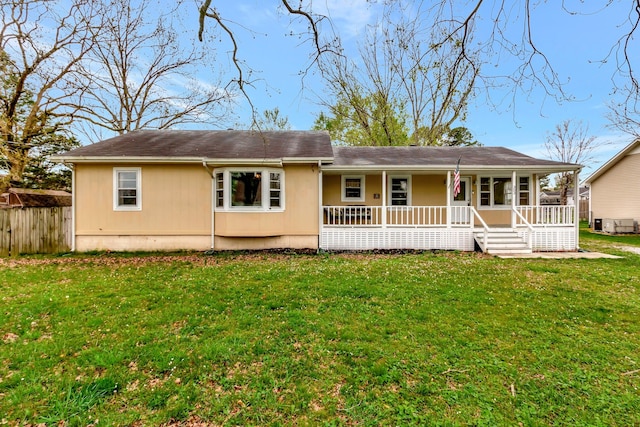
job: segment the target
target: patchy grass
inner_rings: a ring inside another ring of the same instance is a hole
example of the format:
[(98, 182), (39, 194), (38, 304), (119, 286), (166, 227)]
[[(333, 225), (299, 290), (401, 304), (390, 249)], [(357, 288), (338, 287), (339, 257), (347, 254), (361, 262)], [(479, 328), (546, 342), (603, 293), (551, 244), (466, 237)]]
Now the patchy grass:
[(586, 222), (581, 223), (580, 234), (580, 238), (581, 246), (585, 246), (592, 250), (617, 251), (624, 250), (624, 248), (633, 247), (640, 248), (640, 234), (632, 234), (612, 235), (600, 232), (595, 232), (588, 228), (588, 224)]
[[(443, 253), (395, 255), (266, 255), (107, 255), (15, 258), (0, 261), (0, 416), (7, 425), (45, 423), (49, 425), (297, 425), (640, 425), (640, 284), (638, 255), (623, 252), (624, 259), (504, 260), (475, 254)], [(582, 246), (599, 251), (621, 242), (584, 231)], [(639, 241), (625, 240), (624, 245), (640, 245)]]

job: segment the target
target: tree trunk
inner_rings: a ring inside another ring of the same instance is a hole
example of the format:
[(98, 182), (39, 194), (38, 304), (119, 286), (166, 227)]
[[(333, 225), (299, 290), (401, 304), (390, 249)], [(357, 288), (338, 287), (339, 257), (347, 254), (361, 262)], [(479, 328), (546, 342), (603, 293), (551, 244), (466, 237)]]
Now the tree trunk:
[(23, 177), (27, 162), (28, 158), (28, 150), (24, 149), (18, 149), (16, 150), (9, 150), (7, 157), (7, 162), (9, 166), (9, 183), (10, 187), (22, 187)]

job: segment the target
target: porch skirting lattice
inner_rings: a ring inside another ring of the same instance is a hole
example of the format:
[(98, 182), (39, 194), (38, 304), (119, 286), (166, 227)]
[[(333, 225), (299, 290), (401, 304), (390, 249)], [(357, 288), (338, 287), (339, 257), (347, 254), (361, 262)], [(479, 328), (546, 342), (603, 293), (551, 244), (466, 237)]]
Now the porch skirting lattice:
[(473, 229), (469, 228), (369, 228), (362, 227), (358, 228), (333, 228), (325, 227), (321, 232), (321, 249), (328, 250), (364, 250), (383, 249), (448, 250), (474, 251)]
[[(532, 250), (535, 252), (550, 252), (575, 251), (577, 247), (575, 228), (570, 226), (568, 227), (534, 227), (532, 242)], [(529, 230), (523, 229), (518, 229), (517, 231), (518, 235), (524, 239)]]

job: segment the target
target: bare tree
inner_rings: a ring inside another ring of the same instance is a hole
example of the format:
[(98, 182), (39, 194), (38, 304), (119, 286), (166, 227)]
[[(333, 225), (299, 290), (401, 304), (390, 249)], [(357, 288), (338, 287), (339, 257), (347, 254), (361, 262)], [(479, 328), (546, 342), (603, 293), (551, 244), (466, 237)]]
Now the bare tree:
[[(327, 57), (320, 61), (320, 66), (327, 81), (332, 95), (348, 102), (362, 120), (360, 125), (371, 128), (371, 120), (382, 120), (381, 125), (385, 128), (392, 128), (389, 120), (408, 115), (407, 129), (410, 137), (407, 142), (418, 145), (437, 145), (443, 143), (443, 138), (455, 122), (464, 118), (468, 100), (472, 93), (480, 69), (475, 62), (476, 53), (468, 51), (463, 54), (460, 40), (453, 38), (442, 40), (442, 35), (454, 31), (450, 22), (434, 25), (438, 18), (433, 14), (441, 11), (421, 7), (411, 2), (396, 1), (386, 6), (381, 18), (375, 25), (371, 26), (360, 48), (360, 54), (358, 58)], [(388, 106), (384, 110), (403, 109), (394, 115), (376, 115), (373, 110), (380, 111), (381, 104)], [(332, 108), (333, 102), (325, 102), (333, 115), (340, 114), (342, 109)], [(360, 102), (374, 96), (378, 102), (367, 104)], [(398, 142), (389, 140), (387, 145), (394, 145)], [(370, 145), (376, 145), (380, 142), (372, 140)]]
[[(248, 102), (252, 112), (252, 127), (255, 127), (260, 119), (259, 114), (246, 89), (253, 86), (255, 82), (252, 77), (253, 69), (243, 59), (240, 54), (240, 47), (236, 34), (237, 28), (247, 29), (244, 25), (227, 19), (216, 7), (211, 5), (212, 0), (202, 0), (202, 5), (199, 9), (199, 28), (198, 37), (201, 42), (205, 40), (205, 30), (209, 21), (226, 35), (231, 46), (231, 60), (236, 73), (227, 86), (235, 85)], [(312, 4), (305, 5), (302, 1), (297, 2), (299, 7), (293, 7), (291, 0), (277, 0), (275, 8), (283, 7), (285, 13), (295, 19), (296, 23), (303, 22), (307, 27), (305, 34), (297, 34), (312, 44), (313, 48), (309, 52), (310, 60), (307, 69), (302, 74), (302, 78), (317, 62), (322, 55), (329, 53), (339, 55), (342, 49), (339, 38), (333, 32), (331, 22), (327, 16), (313, 12)], [(323, 23), (329, 24), (323, 29), (327, 32), (323, 35), (321, 31)]]
[(290, 130), (291, 126), (287, 116), (282, 115), (278, 107), (274, 107), (273, 109), (268, 109), (264, 110), (261, 116), (253, 120), (253, 122), (250, 128), (257, 131)]
[(221, 126), (228, 120), (232, 97), (231, 93), (212, 81), (199, 81), (193, 77), (204, 64), (213, 62), (210, 52), (212, 48), (186, 46), (171, 25), (166, 22), (169, 16), (154, 18), (150, 12), (158, 15), (158, 5), (154, 5), (151, 0), (144, 0), (133, 5), (127, 0), (111, 0), (105, 16), (105, 25), (96, 29), (94, 35), (97, 42), (87, 56), (82, 73), (89, 84), (80, 101), (80, 110), (76, 117), (84, 120), (93, 131), (105, 130), (119, 134), (142, 128), (164, 129), (187, 123), (204, 123)]
[(634, 138), (640, 138), (640, 107), (628, 98), (621, 102), (610, 102), (608, 105), (608, 110), (607, 117), (609, 121), (609, 127), (617, 130), (629, 135)]
[[(549, 134), (545, 142), (545, 148), (550, 159), (566, 163), (583, 164), (587, 163), (593, 160), (594, 150), (607, 142), (599, 142), (595, 136), (588, 136), (588, 126), (579, 121), (575, 122), (570, 120), (566, 120), (556, 126), (553, 132)], [(569, 172), (564, 172), (559, 175), (557, 180), (560, 191), (561, 203), (567, 205), (567, 192), (570, 185), (574, 184), (573, 174)], [(578, 200), (576, 195), (575, 200)]]
[[(570, 19), (576, 15), (591, 15), (601, 13), (614, 5), (613, 0), (601, 0), (573, 2), (562, 0), (555, 2), (539, 2), (531, 0), (475, 0), (464, 2), (453, 0), (439, 0), (431, 2), (414, 2), (417, 8), (428, 9), (432, 17), (433, 28), (446, 28), (430, 42), (435, 47), (455, 42), (458, 46), (456, 56), (450, 60), (483, 71), (476, 76), (482, 83), (481, 89), (489, 89), (498, 86), (509, 86), (514, 95), (520, 91), (528, 94), (533, 86), (541, 87), (550, 96), (564, 100), (573, 98), (564, 91), (564, 80), (558, 74), (544, 51), (539, 47), (537, 35), (548, 28), (536, 26), (538, 10), (549, 5), (557, 6)], [(605, 30), (620, 36), (608, 52), (593, 54), (601, 57), (587, 58), (594, 61), (613, 62), (617, 64), (612, 84), (618, 90), (626, 92), (634, 105), (640, 98), (640, 85), (636, 76), (637, 56), (632, 54), (638, 49), (638, 30), (640, 26), (640, 0), (633, 0), (629, 3), (627, 16), (621, 16), (619, 26)], [(313, 0), (300, 0), (294, 8), (288, 0), (274, 1), (274, 10), (279, 5), (297, 21), (307, 24), (306, 37), (309, 42), (310, 68), (317, 64), (319, 58), (326, 55), (344, 55), (344, 50), (340, 39), (336, 34), (328, 16), (316, 13)], [(209, 0), (202, 0), (200, 11), (200, 40), (209, 25), (220, 28), (231, 44), (232, 60), (237, 72), (233, 81), (250, 101), (245, 88), (252, 83), (250, 76), (251, 67), (242, 56), (236, 32), (241, 25), (228, 20)], [(369, 0), (369, 4), (391, 5), (395, 3), (384, 0)], [(503, 69), (506, 63), (514, 64), (512, 69)], [(478, 31), (477, 22), (483, 22), (482, 31)]]
[(93, 45), (93, 25), (97, 25), (95, 17), (100, 16), (92, 1), (74, 0), (66, 3), (64, 8), (55, 2), (31, 0), (2, 1), (2, 26), (0, 30), (0, 48), (2, 75), (2, 90), (0, 102), (0, 154), (12, 185), (20, 186), (30, 152), (49, 142), (52, 136), (67, 128), (78, 109), (77, 98), (85, 87), (76, 85), (78, 64)]

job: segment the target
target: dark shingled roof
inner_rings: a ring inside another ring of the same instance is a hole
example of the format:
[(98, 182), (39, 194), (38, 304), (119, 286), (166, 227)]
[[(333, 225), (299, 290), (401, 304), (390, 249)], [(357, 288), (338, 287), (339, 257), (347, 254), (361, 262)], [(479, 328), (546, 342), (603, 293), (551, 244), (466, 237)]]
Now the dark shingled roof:
[(96, 160), (114, 161), (132, 159), (203, 160), (228, 160), (297, 159), (324, 160), (329, 169), (352, 168), (413, 167), (429, 169), (443, 169), (453, 167), (461, 158), (461, 168), (468, 170), (475, 168), (479, 169), (509, 167), (535, 168), (539, 170), (552, 171), (578, 169), (578, 165), (534, 158), (506, 148), (469, 146), (459, 147), (408, 146), (396, 147), (332, 147), (328, 132), (306, 131), (267, 131), (261, 132), (234, 130), (139, 130), (76, 149), (55, 157), (56, 159), (69, 161)]
[(436, 146), (402, 146), (398, 147), (334, 147), (334, 167), (377, 166), (417, 166), (448, 167), (455, 166), (458, 160), (461, 159), (461, 166), (466, 168), (495, 166), (554, 167), (566, 167), (570, 169), (580, 167), (577, 165), (534, 158), (503, 147), (464, 146), (460, 147)]
[(328, 159), (333, 157), (330, 138), (328, 132), (292, 131), (266, 131), (262, 132), (227, 130), (139, 130), (76, 149), (55, 157), (61, 158), (102, 157), (109, 158), (130, 157), (173, 158), (228, 159), (272, 159), (295, 158)]

